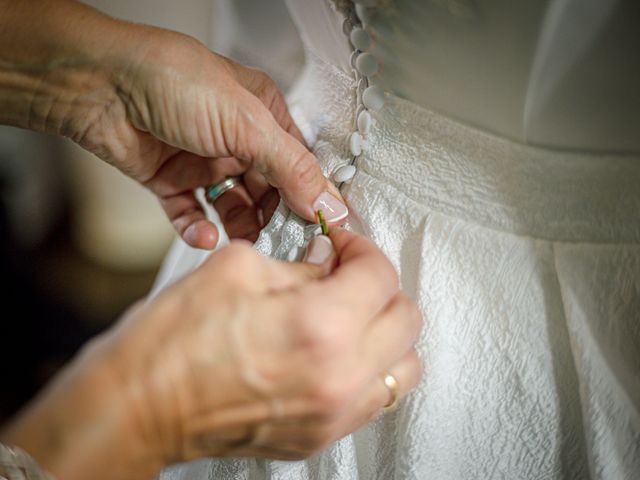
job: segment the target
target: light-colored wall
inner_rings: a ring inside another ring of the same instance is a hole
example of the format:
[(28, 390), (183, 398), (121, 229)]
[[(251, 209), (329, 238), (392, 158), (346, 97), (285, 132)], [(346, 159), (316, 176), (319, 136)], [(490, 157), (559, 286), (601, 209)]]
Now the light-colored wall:
[(208, 44), (211, 37), (211, 21), (215, 0), (88, 0), (84, 2), (114, 16), (136, 22), (151, 24), (189, 34)]
[[(113, 168), (105, 164), (92, 155), (69, 142), (66, 146), (71, 166), (72, 184), (74, 194), (73, 235), (76, 245), (89, 257), (112, 268), (136, 270), (154, 267), (160, 262), (175, 235), (155, 196)], [(213, 4), (210, 0), (88, 0), (87, 3), (113, 16), (136, 22), (152, 24), (189, 34), (209, 45)]]

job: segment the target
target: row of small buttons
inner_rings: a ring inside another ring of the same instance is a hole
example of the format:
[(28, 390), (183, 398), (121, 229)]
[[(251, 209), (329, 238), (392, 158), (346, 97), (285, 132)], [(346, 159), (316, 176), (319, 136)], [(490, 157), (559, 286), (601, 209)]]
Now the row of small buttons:
[(368, 146), (368, 137), (373, 121), (370, 111), (376, 111), (383, 107), (385, 100), (384, 91), (375, 85), (370, 85), (370, 78), (376, 75), (379, 69), (379, 65), (373, 54), (369, 52), (373, 43), (371, 36), (366, 30), (366, 26), (371, 20), (376, 0), (355, 0), (355, 8), (348, 14), (343, 23), (343, 32), (347, 35), (354, 50), (351, 56), (351, 65), (355, 71), (358, 92), (355, 125), (355, 129), (349, 137), (348, 145), (352, 158), (350, 163), (342, 165), (335, 170), (332, 177), (337, 184), (348, 183), (353, 179), (356, 172), (355, 162)]
[[(339, 186), (351, 182), (357, 171), (355, 164), (357, 158), (361, 156), (368, 146), (368, 137), (374, 121), (370, 112), (381, 109), (385, 101), (385, 93), (378, 87), (370, 84), (369, 79), (375, 75), (379, 69), (378, 62), (369, 51), (373, 43), (371, 36), (366, 30), (366, 26), (372, 17), (373, 9), (376, 4), (376, 0), (355, 0), (355, 7), (348, 12), (343, 23), (343, 30), (353, 47), (351, 62), (355, 75), (357, 94), (355, 121), (355, 127), (348, 140), (348, 146), (352, 157), (349, 163), (344, 163), (334, 170), (332, 174), (332, 180)], [(322, 234), (321, 226), (317, 224), (311, 224), (304, 228), (304, 241)], [(303, 251), (302, 247), (295, 246), (288, 251), (287, 259), (291, 262), (299, 260)]]

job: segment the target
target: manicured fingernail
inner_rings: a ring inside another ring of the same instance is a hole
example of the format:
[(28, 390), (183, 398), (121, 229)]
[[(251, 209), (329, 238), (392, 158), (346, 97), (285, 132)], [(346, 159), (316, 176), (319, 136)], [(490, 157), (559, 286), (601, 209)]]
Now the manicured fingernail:
[(320, 235), (313, 238), (309, 244), (303, 260), (304, 262), (321, 265), (330, 257), (333, 252), (333, 245), (328, 236)]
[(190, 245), (192, 245), (197, 241), (198, 237), (198, 233), (196, 224), (195, 223), (191, 225), (184, 231), (183, 235), (183, 239)]
[(214, 226), (205, 221), (200, 221), (193, 224), (188, 227), (183, 234), (184, 241), (192, 247), (204, 249), (214, 249), (217, 243), (218, 235)]
[(328, 192), (324, 192), (318, 196), (313, 205), (314, 211), (323, 210), (324, 215), (328, 223), (337, 223), (345, 219), (349, 214), (347, 207), (339, 200)]

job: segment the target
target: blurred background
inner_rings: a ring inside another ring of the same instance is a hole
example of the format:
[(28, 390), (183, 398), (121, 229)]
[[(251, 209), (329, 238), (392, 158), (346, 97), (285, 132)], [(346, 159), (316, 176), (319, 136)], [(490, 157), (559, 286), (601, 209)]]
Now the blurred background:
[[(87, 339), (109, 326), (132, 303), (148, 294), (163, 259), (175, 236), (155, 197), (119, 172), (68, 141), (0, 125), (0, 268), (3, 280), (2, 296), (3, 310), (0, 322), (0, 425), (18, 409), (69, 359)], [(281, 0), (181, 0), (91, 0), (86, 2), (116, 17), (165, 27), (192, 35), (215, 50), (240, 61), (266, 69), (285, 89), (290, 85), (302, 63), (303, 56), (297, 35)]]

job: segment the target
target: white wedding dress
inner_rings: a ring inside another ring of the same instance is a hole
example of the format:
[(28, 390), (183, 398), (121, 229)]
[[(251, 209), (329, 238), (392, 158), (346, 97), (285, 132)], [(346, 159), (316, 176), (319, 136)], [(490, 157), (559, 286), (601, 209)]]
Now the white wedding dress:
[[(356, 176), (342, 190), (351, 210), (349, 227), (373, 238), (399, 271), (403, 289), (419, 302), (427, 322), (418, 345), (427, 372), (422, 383), (394, 412), (340, 441), (306, 462), (288, 462), (247, 459), (205, 460), (166, 469), (160, 479), (345, 479), (640, 479), (640, 87), (638, 8), (633, 0), (552, 0), (535, 2), (508, 0), (380, 0), (367, 28), (375, 42), (371, 50), (381, 67), (373, 82), (387, 90), (385, 105), (377, 112), (364, 155), (358, 158)], [(343, 14), (328, 0), (289, 0), (289, 7), (305, 46), (307, 64), (289, 97), (292, 112), (328, 175), (349, 158), (347, 139), (353, 130), (357, 87), (350, 64), (351, 47), (343, 31)], [(281, 206), (257, 242), (258, 251), (281, 258), (304, 240), (304, 227)], [(158, 289), (196, 267), (207, 255), (177, 243), (158, 279)]]

